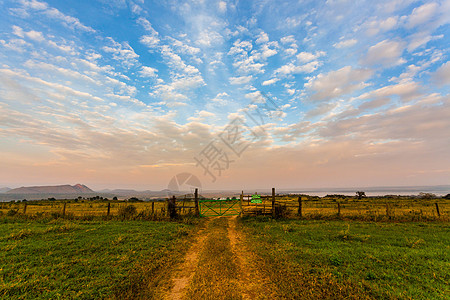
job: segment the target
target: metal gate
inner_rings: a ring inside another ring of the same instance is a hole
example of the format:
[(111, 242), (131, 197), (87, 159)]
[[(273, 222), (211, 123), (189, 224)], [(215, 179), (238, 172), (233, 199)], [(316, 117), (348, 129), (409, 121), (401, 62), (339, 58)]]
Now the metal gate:
[(202, 199), (199, 202), (199, 210), (200, 216), (204, 217), (223, 216), (227, 216), (240, 215), (241, 211), (240, 203), (240, 199), (224, 200)]

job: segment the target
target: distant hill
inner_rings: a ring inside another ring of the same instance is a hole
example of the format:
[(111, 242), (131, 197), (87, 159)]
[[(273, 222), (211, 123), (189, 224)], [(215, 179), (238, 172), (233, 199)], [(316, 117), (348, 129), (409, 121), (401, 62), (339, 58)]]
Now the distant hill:
[(9, 191), (10, 190), (12, 190), (10, 188), (6, 187), (2, 188), (0, 188), (0, 193), (5, 193)]
[(42, 186), (22, 187), (8, 190), (6, 193), (9, 194), (64, 194), (80, 194), (91, 193), (95, 192), (83, 184), (77, 184), (73, 186), (69, 185), (49, 186)]
[(181, 192), (171, 192), (170, 190), (164, 189), (166, 190), (156, 191), (146, 190), (142, 191), (138, 191), (131, 189), (106, 189), (97, 191), (99, 193), (108, 194), (112, 194), (117, 196), (130, 197), (167, 197), (168, 193), (171, 195), (181, 194)]

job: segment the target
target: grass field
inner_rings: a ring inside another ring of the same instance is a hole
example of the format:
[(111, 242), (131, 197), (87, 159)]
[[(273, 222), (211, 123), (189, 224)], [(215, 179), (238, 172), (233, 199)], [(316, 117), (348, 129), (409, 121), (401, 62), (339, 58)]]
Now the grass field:
[[(249, 294), (255, 299), (450, 299), (450, 225), (444, 218), (427, 219), (429, 222), (365, 221), (348, 219), (273, 219), (265, 217), (246, 217), (238, 219), (228, 218), (181, 218), (174, 222), (162, 217), (155, 221), (139, 213), (148, 210), (148, 203), (139, 203), (139, 210), (126, 218), (82, 215), (78, 217), (51, 213), (37, 213), (8, 215), (11, 208), (0, 218), (0, 299), (44, 299), (67, 298), (96, 299), (161, 299), (169, 297), (175, 288), (174, 278), (186, 278), (183, 299), (247, 299)], [(184, 270), (182, 265), (193, 248), (196, 255), (195, 264)], [(90, 204), (104, 212), (105, 203), (84, 203), (84, 207)], [(58, 202), (46, 204), (62, 205)]]
[(32, 299), (41, 298), (46, 299), (69, 298), (91, 299), (104, 298), (155, 298), (153, 287), (161, 283), (167, 275), (167, 268), (181, 258), (186, 249), (191, 232), (198, 227), (184, 223), (141, 221), (100, 221), (34, 220), (35, 221), (4, 217), (0, 222), (0, 299)]
[(276, 294), (281, 298), (291, 299), (450, 299), (450, 293), (450, 228), (447, 223), (403, 223), (324, 221), (304, 221), (296, 220), (274, 221), (264, 218), (241, 220), (241, 228), (246, 234), (248, 247), (258, 255), (260, 265), (277, 288)]
[(124, 206), (131, 204), (136, 207), (137, 212), (149, 215), (153, 209), (153, 214), (158, 216), (165, 215), (165, 210), (167, 205), (165, 201), (151, 202), (135, 202), (113, 201), (97, 201), (83, 200), (79, 201), (71, 200), (57, 200), (53, 201), (44, 200), (40, 201), (31, 201), (15, 203), (9, 202), (0, 203), (0, 215), (5, 215), (12, 210), (16, 211), (20, 214), (30, 216), (42, 215), (61, 214), (64, 209), (64, 205), (66, 205), (65, 212), (67, 216), (81, 217), (90, 216), (107, 216), (108, 204), (109, 202), (111, 216), (117, 216), (119, 209)]

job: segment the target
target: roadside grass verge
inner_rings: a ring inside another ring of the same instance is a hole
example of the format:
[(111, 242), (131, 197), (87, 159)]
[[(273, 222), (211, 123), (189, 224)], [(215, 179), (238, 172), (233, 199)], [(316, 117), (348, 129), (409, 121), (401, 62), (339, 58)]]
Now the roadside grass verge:
[(277, 297), (285, 299), (448, 299), (450, 295), (450, 228), (447, 223), (384, 223), (313, 220), (280, 220), (276, 221), (265, 218), (242, 218), (239, 225), (246, 235), (247, 246), (257, 253), (258, 263), (277, 288)]
[(123, 221), (89, 221), (56, 219), (51, 221), (41, 220), (14, 220), (5, 218), (0, 221), (0, 299), (45, 299), (68, 298), (93, 299), (111, 298), (128, 299), (145, 298), (149, 299), (157, 298), (157, 286), (164, 280), (167, 273), (165, 269), (183, 256), (189, 245), (191, 233), (197, 229), (196, 222), (181, 222)]
[(210, 221), (207, 229), (208, 234), (204, 249), (200, 255), (197, 269), (191, 283), (189, 284), (185, 299), (242, 299), (241, 291), (239, 287), (240, 283), (238, 278), (239, 274), (239, 268), (236, 264), (236, 260), (235, 255), (232, 251), (227, 232), (227, 226), (228, 222), (226, 218), (217, 218)]

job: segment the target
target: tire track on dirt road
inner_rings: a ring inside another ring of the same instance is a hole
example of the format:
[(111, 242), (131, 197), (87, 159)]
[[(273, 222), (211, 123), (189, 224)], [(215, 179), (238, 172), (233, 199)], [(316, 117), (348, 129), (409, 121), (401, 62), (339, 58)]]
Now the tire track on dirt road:
[(271, 282), (264, 278), (258, 266), (255, 254), (249, 251), (246, 246), (244, 234), (238, 229), (236, 217), (221, 217), (208, 219), (205, 228), (197, 232), (196, 240), (186, 254), (184, 260), (174, 271), (171, 290), (166, 293), (165, 299), (248, 299), (273, 299)]
[(236, 256), (237, 264), (240, 270), (239, 277), (240, 282), (242, 283), (240, 287), (241, 289), (243, 299), (274, 299), (272, 292), (271, 284), (269, 280), (265, 279), (258, 267), (258, 265), (255, 259), (255, 255), (245, 246), (245, 236), (236, 228), (237, 222), (237, 217), (235, 216), (228, 219), (228, 235), (232, 249)]
[[(198, 264), (200, 254), (203, 250), (207, 234), (205, 234), (206, 229), (205, 228), (198, 231), (196, 240), (186, 254), (183, 263), (178, 267), (174, 277), (172, 280), (173, 286), (171, 290), (165, 299), (176, 300), (182, 299), (185, 293), (186, 288), (193, 277)], [(204, 225), (207, 226), (209, 221)]]

